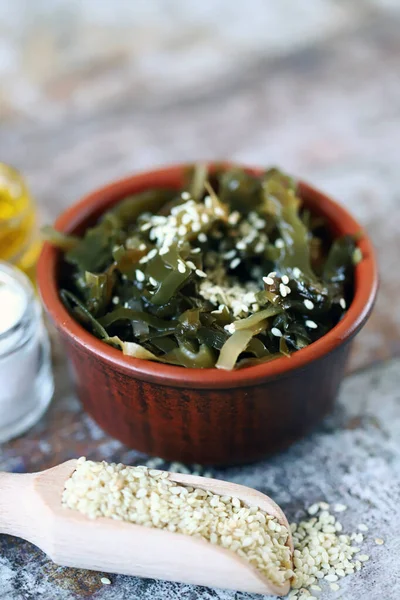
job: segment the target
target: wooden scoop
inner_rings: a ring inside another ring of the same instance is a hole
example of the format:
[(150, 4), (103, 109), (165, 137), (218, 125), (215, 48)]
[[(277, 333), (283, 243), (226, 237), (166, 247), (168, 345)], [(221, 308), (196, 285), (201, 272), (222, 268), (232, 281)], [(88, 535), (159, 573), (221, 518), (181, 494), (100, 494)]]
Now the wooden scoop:
[[(62, 508), (61, 501), (65, 483), (76, 469), (76, 460), (71, 460), (41, 473), (27, 474), (0, 473), (0, 532), (24, 538), (38, 546), (58, 565), (195, 584), (265, 594), (287, 595), (290, 587), (289, 581), (280, 587), (270, 581), (246, 561), (233, 552), (194, 537), (107, 518), (90, 519), (78, 511)], [(169, 478), (175, 482), (211, 491), (216, 494), (234, 496), (250, 506), (256, 506), (274, 517), (290, 531), (286, 517), (277, 504), (267, 496), (248, 487), (214, 479), (170, 472)], [(290, 535), (288, 544), (293, 552), (292, 540)]]

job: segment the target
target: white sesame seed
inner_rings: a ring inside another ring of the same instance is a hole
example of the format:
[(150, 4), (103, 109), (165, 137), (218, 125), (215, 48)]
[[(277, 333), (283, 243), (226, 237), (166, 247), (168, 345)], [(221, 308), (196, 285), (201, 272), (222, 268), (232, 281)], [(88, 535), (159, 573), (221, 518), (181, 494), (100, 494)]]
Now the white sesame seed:
[(187, 230), (186, 226), (182, 224), (182, 225), (179, 226), (178, 230), (178, 234), (183, 237), (184, 236), (187, 234)]
[(192, 231), (196, 233), (200, 231), (201, 229), (200, 223), (195, 223), (197, 222), (193, 223), (192, 227)]
[(332, 507), (335, 512), (343, 512), (347, 510), (347, 506), (343, 504), (337, 503), (338, 504), (334, 504), (333, 507)]
[(151, 228), (152, 227), (152, 223), (151, 222), (147, 222), (149, 223), (146, 223), (140, 227), (141, 232), (142, 231), (145, 231)]
[(276, 277), (277, 273), (274, 271), (273, 271), (269, 273), (268, 276), (269, 277), (273, 278)]
[(321, 510), (326, 511), (328, 511), (330, 507), (330, 505), (328, 503), (324, 502), (320, 502), (319, 505), (321, 509)]
[(183, 274), (184, 273), (186, 273), (186, 268), (185, 264), (181, 261), (178, 261), (178, 271)]
[(211, 209), (212, 207), (212, 201), (210, 196), (208, 194), (204, 199), (204, 203), (206, 207), (206, 208)]
[(275, 247), (281, 249), (282, 247), (283, 249), (285, 245), (283, 239), (279, 238), (275, 241)]
[(301, 271), (298, 267), (294, 267), (292, 271), (295, 278), (299, 278), (301, 275)]
[(322, 588), (320, 586), (316, 585), (315, 586), (314, 584), (310, 586), (310, 590), (311, 589), (314, 591), (322, 591)]
[(156, 279), (150, 276), (149, 279), (150, 284), (154, 286), (154, 287), (158, 285), (158, 283)]
[(359, 524), (358, 526), (358, 530), (363, 532), (367, 532), (369, 528), (364, 524)]
[(191, 251), (192, 254), (197, 254), (201, 252), (201, 248), (197, 247), (195, 249), (194, 247)]
[(106, 577), (102, 577), (100, 580), (103, 585), (110, 585), (111, 583), (110, 579)]
[(317, 329), (318, 327), (318, 326), (314, 321), (310, 320), (306, 320), (305, 324), (308, 328), (313, 329)]
[(341, 298), (339, 302), (340, 305), (343, 310), (345, 310), (347, 305), (346, 304), (346, 300), (343, 298)]
[(195, 264), (191, 261), (186, 261), (186, 265), (190, 267), (191, 269), (195, 270), (197, 268)]
[(242, 260), (238, 257), (231, 261), (230, 265), (229, 265), (231, 269), (235, 269), (240, 263), (241, 261)]
[(258, 242), (254, 249), (255, 252), (259, 254), (259, 253), (263, 252), (265, 248), (265, 244), (262, 242)]
[(325, 579), (329, 582), (336, 582), (338, 579), (337, 575), (333, 574), (330, 573), (325, 576)]
[(282, 333), (278, 328), (274, 327), (271, 330), (272, 335), (276, 337), (282, 337)]
[(112, 303), (114, 304), (118, 304), (119, 300), (119, 297), (118, 296), (114, 296), (112, 299)]
[(184, 200), (189, 200), (190, 198), (190, 193), (187, 191), (183, 191), (181, 194), (181, 198)]
[(375, 540), (374, 540), (377, 545), (382, 545), (384, 544), (384, 540), (381, 538), (375, 538)]
[(239, 250), (245, 250), (246, 248), (246, 243), (242, 241), (241, 241), (236, 244), (236, 248)]
[(223, 257), (226, 259), (232, 259), (236, 254), (236, 250), (234, 249), (232, 249), (224, 254)]
[(289, 277), (287, 275), (283, 275), (281, 279), (282, 283), (286, 285), (289, 283)]
[(319, 504), (317, 503), (313, 504), (307, 509), (307, 512), (311, 515), (316, 515), (319, 510)]
[(225, 216), (225, 212), (220, 206), (216, 206), (214, 210), (215, 215), (220, 216)]
[(307, 299), (305, 299), (304, 302), (305, 307), (309, 310), (313, 310), (314, 306), (314, 304), (311, 300)]
[(196, 268), (195, 273), (200, 277), (206, 278), (207, 276), (207, 274), (203, 271), (199, 269), (197, 269)]
[(156, 248), (154, 248), (150, 250), (150, 251), (147, 255), (147, 259), (150, 260), (156, 256), (158, 251)]
[(341, 588), (340, 587), (337, 583), (331, 583), (330, 585), (330, 589), (333, 591), (337, 591)]
[(274, 280), (270, 277), (269, 276), (267, 277), (263, 277), (263, 281), (268, 285), (272, 285), (274, 284)]
[(205, 233), (201, 232), (198, 236), (198, 240), (202, 243), (206, 243), (207, 241), (207, 237)]
[(145, 280), (145, 275), (142, 270), (137, 269), (135, 272), (137, 281), (142, 282)]
[(358, 560), (362, 562), (365, 562), (369, 560), (370, 559), (369, 555), (363, 554), (358, 554), (357, 557)]
[(225, 331), (226, 329), (229, 333), (233, 334), (235, 331), (235, 327), (234, 323), (231, 323), (224, 326)]
[(159, 251), (159, 255), (161, 256), (167, 254), (169, 252), (170, 248), (168, 247), (162, 247)]
[(279, 290), (280, 294), (283, 298), (287, 296), (287, 291), (286, 287), (282, 282), (279, 286)]

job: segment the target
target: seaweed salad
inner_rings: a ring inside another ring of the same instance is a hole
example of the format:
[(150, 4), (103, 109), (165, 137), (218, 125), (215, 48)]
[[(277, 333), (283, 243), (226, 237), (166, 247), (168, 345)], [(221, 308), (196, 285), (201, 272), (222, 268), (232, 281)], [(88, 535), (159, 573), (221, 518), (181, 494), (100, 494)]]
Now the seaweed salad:
[(209, 170), (205, 164), (198, 164), (189, 169), (183, 189), (151, 189), (122, 199), (80, 237), (66, 235), (50, 229), (46, 231), (47, 240), (62, 249), (65, 262), (60, 283), (60, 297), (71, 314), (87, 331), (130, 356), (191, 368), (217, 368), (229, 370), (257, 364), (300, 350), (325, 334), (341, 319), (353, 294), (354, 264), (361, 258), (356, 239), (351, 235), (332, 240), (322, 219), (303, 208), (295, 180), (276, 169), (270, 169), (257, 176), (237, 167)]

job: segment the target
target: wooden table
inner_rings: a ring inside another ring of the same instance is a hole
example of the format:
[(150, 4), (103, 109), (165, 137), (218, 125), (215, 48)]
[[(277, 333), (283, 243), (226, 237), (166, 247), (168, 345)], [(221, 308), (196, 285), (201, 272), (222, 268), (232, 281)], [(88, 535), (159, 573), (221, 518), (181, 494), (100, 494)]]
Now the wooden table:
[[(309, 504), (320, 499), (349, 505), (342, 519), (345, 530), (353, 531), (361, 521), (370, 527), (365, 547), (371, 559), (360, 574), (344, 579), (337, 595), (327, 588), (319, 597), (352, 600), (397, 599), (399, 542), (400, 454), (399, 358), (400, 350), (400, 280), (398, 264), (400, 252), (400, 178), (398, 145), (400, 140), (399, 11), (379, 2), (318, 3), (291, 18), (294, 5), (250, 2), (246, 23), (242, 23), (240, 11), (221, 0), (213, 5), (216, 18), (209, 17), (207, 11), (174, 2), (168, 8), (156, 1), (134, 14), (136, 26), (127, 29), (123, 3), (115, 3), (114, 17), (103, 7), (91, 21), (84, 7), (68, 12), (66, 3), (53, 13), (45, 1), (38, 9), (42, 19), (29, 20), (30, 10), (16, 12), (21, 27), (7, 28), (5, 49), (21, 51), (15, 70), (6, 71), (0, 54), (0, 157), (20, 168), (26, 175), (47, 222), (84, 193), (115, 177), (150, 166), (184, 160), (224, 158), (259, 164), (277, 164), (323, 188), (349, 207), (371, 234), (380, 258), (381, 290), (374, 314), (357, 341), (336, 411), (318, 431), (283, 454), (249, 467), (213, 471), (215, 476), (252, 486), (273, 496), (292, 520), (300, 518)], [(166, 600), (193, 599), (245, 600), (249, 595), (111, 575), (112, 586), (101, 585), (101, 574), (56, 567), (35, 547), (10, 537), (0, 536), (0, 598), (5, 600), (34, 599)], [(74, 394), (61, 347), (54, 338), (55, 399), (47, 415), (28, 434), (1, 447), (0, 468), (16, 472), (39, 470), (79, 455), (137, 465), (146, 458), (106, 436), (82, 410)], [(385, 538), (385, 546), (374, 545), (374, 537)], [(217, 22), (225, 14), (226, 28)], [(41, 27), (46, 18), (52, 27)]]

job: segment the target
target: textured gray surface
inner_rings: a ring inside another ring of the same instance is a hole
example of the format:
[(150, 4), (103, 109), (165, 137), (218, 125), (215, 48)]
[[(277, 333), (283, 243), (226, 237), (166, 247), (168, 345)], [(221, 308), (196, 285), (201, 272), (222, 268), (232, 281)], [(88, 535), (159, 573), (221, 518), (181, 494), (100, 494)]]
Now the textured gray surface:
[[(85, 192), (115, 177), (153, 165), (202, 158), (228, 158), (258, 164), (276, 163), (318, 185), (347, 205), (371, 234), (379, 254), (382, 282), (378, 305), (368, 325), (357, 340), (350, 369), (365, 369), (347, 378), (336, 414), (311, 436), (287, 452), (256, 465), (216, 472), (218, 476), (261, 489), (274, 497), (294, 520), (302, 517), (305, 507), (317, 500), (345, 502), (350, 508), (340, 517), (347, 531), (364, 522), (370, 526), (366, 546), (371, 558), (361, 573), (344, 580), (337, 594), (327, 588), (320, 598), (351, 600), (398, 600), (400, 508), (400, 360), (385, 361), (400, 354), (400, 279), (397, 266), (400, 249), (400, 181), (398, 151), (400, 135), (400, 37), (400, 5), (398, 0), (313, 0), (297, 4), (287, 0), (248, 0), (245, 5), (227, 0), (205, 0), (199, 4), (179, 0), (150, 0), (137, 2), (89, 0), (0, 0), (0, 159), (20, 167), (26, 175), (45, 220), (50, 220)], [(112, 575), (112, 586), (102, 587), (101, 574), (57, 568), (31, 545), (6, 536), (0, 536), (0, 598), (6, 600), (140, 600), (246, 600), (250, 596)], [(61, 348), (55, 343), (56, 398), (48, 414), (28, 434), (0, 448), (0, 468), (19, 472), (39, 470), (80, 454), (137, 465), (141, 457), (105, 435), (82, 410), (73, 393)], [(374, 546), (373, 537), (385, 538), (385, 546)]]
[[(302, 519), (309, 504), (317, 501), (340, 502), (348, 505), (348, 510), (339, 516), (346, 532), (353, 532), (361, 522), (370, 527), (362, 548), (371, 558), (360, 572), (342, 580), (340, 592), (334, 594), (327, 585), (318, 597), (324, 600), (339, 598), (346, 600), (373, 600), (378, 597), (387, 600), (396, 600), (398, 596), (400, 541), (398, 533), (400, 528), (400, 392), (399, 388), (400, 360), (395, 361), (348, 377), (342, 389), (336, 412), (312, 435), (289, 450), (266, 461), (244, 467), (215, 471), (215, 476), (256, 488), (272, 496), (282, 507), (291, 521)], [(224, 600), (249, 600), (257, 596), (129, 577), (109, 575), (113, 585), (102, 586), (100, 579), (103, 574), (55, 567), (34, 547), (3, 535), (0, 540), (0, 574), (2, 585), (0, 597), (6, 600), (35, 599), (39, 597), (43, 600), (92, 598), (96, 600), (205, 600), (209, 598)], [(96, 457), (113, 458), (117, 456), (126, 462), (137, 463), (139, 459), (137, 454), (125, 451), (118, 443), (102, 443), (92, 455)], [(87, 436), (95, 437), (99, 433), (95, 425), (87, 423)], [(384, 546), (376, 546), (374, 537), (384, 538)]]

